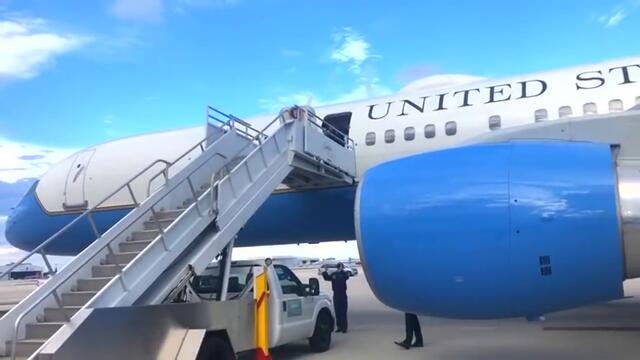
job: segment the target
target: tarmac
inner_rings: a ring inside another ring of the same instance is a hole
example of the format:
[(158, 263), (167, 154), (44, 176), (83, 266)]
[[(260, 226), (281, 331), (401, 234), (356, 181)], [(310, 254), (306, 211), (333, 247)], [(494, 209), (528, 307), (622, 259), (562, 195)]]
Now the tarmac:
[[(361, 273), (348, 281), (349, 306), (349, 330), (348, 334), (334, 333), (331, 350), (318, 354), (311, 353), (306, 341), (280, 347), (272, 350), (273, 360), (371, 359), (506, 360), (556, 360), (587, 359), (599, 360), (638, 359), (640, 355), (640, 279), (625, 282), (626, 299), (547, 315), (546, 321), (530, 322), (520, 319), (462, 321), (425, 317), (420, 319), (426, 347), (406, 350), (395, 345), (393, 341), (402, 339), (404, 335), (404, 320), (403, 313), (385, 306), (375, 298), (367, 283), (365, 275)], [(0, 307), (8, 309), (36, 287), (33, 281), (0, 282)], [(317, 269), (295, 270), (305, 283), (311, 277), (317, 277)], [(321, 281), (321, 291), (331, 294), (329, 282)]]
[[(349, 309), (349, 332), (345, 334), (334, 334), (331, 349), (325, 353), (311, 354), (306, 342), (287, 345), (273, 350), (272, 355), (275, 360), (307, 359), (311, 360), (334, 359), (371, 359), (506, 360), (534, 359), (555, 360), (588, 359), (599, 360), (618, 359), (623, 360), (640, 358), (640, 279), (625, 282), (625, 291), (627, 298), (620, 300), (547, 315), (546, 321), (528, 322), (522, 318), (489, 321), (479, 320), (468, 321), (421, 317), (420, 321), (425, 339), (425, 348), (406, 350), (397, 346), (392, 342), (404, 338), (404, 320), (403, 313), (387, 307), (377, 300), (368, 286), (365, 276), (361, 273), (348, 281)], [(317, 269), (296, 270), (300, 278), (305, 282), (310, 277), (317, 277)], [(323, 292), (330, 293), (330, 284), (321, 280)]]
[(10, 310), (14, 305), (18, 303), (30, 293), (38, 287), (38, 280), (12, 280), (8, 281), (0, 281), (0, 317)]

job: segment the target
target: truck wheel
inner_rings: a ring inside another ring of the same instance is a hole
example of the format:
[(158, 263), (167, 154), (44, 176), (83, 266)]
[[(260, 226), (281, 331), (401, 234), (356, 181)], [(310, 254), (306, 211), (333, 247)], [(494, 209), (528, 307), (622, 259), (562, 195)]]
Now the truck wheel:
[(235, 354), (229, 342), (222, 338), (217, 336), (209, 336), (205, 338), (197, 357), (197, 360), (235, 360), (236, 358)]
[(314, 331), (313, 335), (309, 339), (309, 344), (313, 352), (323, 352), (327, 351), (330, 347), (331, 343), (331, 338), (333, 330), (334, 322), (332, 316), (326, 310), (322, 310), (317, 317)]

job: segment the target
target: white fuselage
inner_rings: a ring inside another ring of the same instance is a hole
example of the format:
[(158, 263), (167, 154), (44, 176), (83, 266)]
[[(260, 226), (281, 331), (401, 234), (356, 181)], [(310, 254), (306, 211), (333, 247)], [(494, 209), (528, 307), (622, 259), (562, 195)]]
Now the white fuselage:
[[(629, 109), (640, 102), (640, 58), (630, 58), (591, 65), (495, 80), (480, 80), (472, 78), (470, 83), (458, 82), (453, 86), (414, 86), (409, 90), (392, 96), (316, 108), (317, 114), (322, 117), (332, 114), (351, 112), (349, 136), (356, 142), (357, 172), (360, 177), (368, 168), (382, 162), (411, 154), (451, 147), (467, 142), (472, 138), (491, 131), (528, 124), (538, 121), (552, 121), (561, 117), (601, 114)], [(78, 205), (85, 201), (90, 207), (133, 176), (145, 166), (156, 160), (172, 161), (205, 136), (205, 126), (142, 135), (112, 141), (83, 150), (51, 168), (42, 178), (36, 190), (40, 202), (49, 214), (66, 212), (64, 205)], [(155, 173), (151, 170), (132, 187), (139, 198), (144, 198), (148, 191), (148, 182)], [(244, 119), (259, 130), (276, 116), (271, 115)], [(105, 207), (123, 206), (129, 195), (123, 192), (121, 204), (115, 197)], [(77, 162), (87, 162), (79, 169)], [(84, 177), (82, 182), (77, 181), (79, 176)]]

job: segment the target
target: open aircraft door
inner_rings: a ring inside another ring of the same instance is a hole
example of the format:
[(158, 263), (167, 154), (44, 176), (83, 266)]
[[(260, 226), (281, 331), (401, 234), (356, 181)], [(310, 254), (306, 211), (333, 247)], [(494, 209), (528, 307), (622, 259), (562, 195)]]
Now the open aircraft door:
[(68, 172), (65, 187), (65, 199), (63, 205), (64, 209), (76, 209), (80, 210), (88, 208), (88, 202), (85, 196), (85, 179), (87, 170), (89, 163), (95, 152), (95, 149), (89, 149), (79, 152), (76, 156)]

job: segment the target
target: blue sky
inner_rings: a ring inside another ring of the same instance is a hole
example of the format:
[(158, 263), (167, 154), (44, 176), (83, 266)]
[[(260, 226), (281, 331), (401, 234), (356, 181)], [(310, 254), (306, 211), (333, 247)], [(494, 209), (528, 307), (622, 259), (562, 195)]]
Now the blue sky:
[[(270, 112), (286, 104), (306, 102), (311, 95), (314, 104), (353, 100), (392, 93), (413, 80), (433, 74), (452, 73), (496, 77), (640, 54), (640, 0), (601, 1), (467, 1), (261, 0), (100, 0), (96, 1), (0, 0), (0, 183), (22, 189), (19, 179), (36, 177), (49, 165), (74, 149), (132, 134), (202, 124), (207, 103), (241, 116)], [(6, 210), (0, 209), (0, 226)]]
[[(243, 116), (271, 111), (284, 103), (313, 96), (315, 101), (328, 102), (392, 93), (411, 79), (435, 73), (460, 73), (493, 77), (638, 54), (640, 47), (635, 38), (640, 31), (639, 1), (469, 1), (389, 1), (327, 0), (323, 1), (277, 0), (116, 0), (90, 1), (0, 0), (0, 20), (4, 25), (0, 50), (7, 46), (27, 48), (9, 52), (14, 66), (0, 64), (0, 135), (6, 139), (55, 147), (81, 147), (125, 135), (202, 123), (204, 106), (208, 103)], [(11, 33), (8, 24), (18, 29)]]

